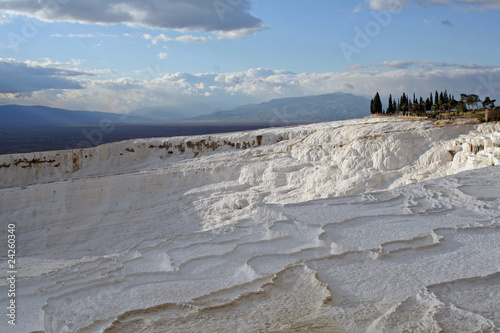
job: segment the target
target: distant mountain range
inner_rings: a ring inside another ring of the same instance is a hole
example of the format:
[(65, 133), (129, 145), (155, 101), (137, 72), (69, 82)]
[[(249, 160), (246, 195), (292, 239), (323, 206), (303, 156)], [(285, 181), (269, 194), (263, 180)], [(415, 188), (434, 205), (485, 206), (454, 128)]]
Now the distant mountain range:
[(145, 118), (151, 121), (165, 122), (178, 121), (189, 119), (185, 117), (185, 110), (175, 107), (168, 106), (164, 107), (152, 107), (142, 108), (131, 112), (127, 115), (138, 117)]
[(369, 115), (369, 108), (370, 102), (367, 98), (345, 93), (333, 93), (323, 95), (289, 98), (275, 99), (264, 103), (241, 106), (231, 110), (217, 112), (207, 115), (191, 118), (192, 120), (201, 121), (224, 122), (259, 122), (292, 123), (321, 122), (359, 118)]
[(64, 125), (97, 124), (104, 119), (117, 123), (183, 122), (239, 123), (277, 123), (275, 124), (321, 122), (359, 118), (369, 115), (369, 102), (367, 98), (345, 93), (333, 93), (324, 95), (276, 99), (264, 103), (245, 105), (231, 110), (221, 111), (206, 115), (188, 118), (184, 117), (182, 110), (173, 110), (166, 107), (147, 108), (138, 110), (126, 115), (102, 112), (82, 111), (72, 111), (42, 106), (5, 105), (0, 107), (0, 125), (16, 124), (45, 125)]
[(119, 114), (111, 113), (87, 111), (71, 111), (63, 109), (46, 107), (45, 106), (4, 105), (0, 107), (0, 124), (4, 125), (15, 124), (40, 125), (69, 125), (92, 124), (98, 124), (103, 120), (110, 121), (116, 123), (128, 123), (149, 122), (149, 119), (136, 116), (123, 115)]

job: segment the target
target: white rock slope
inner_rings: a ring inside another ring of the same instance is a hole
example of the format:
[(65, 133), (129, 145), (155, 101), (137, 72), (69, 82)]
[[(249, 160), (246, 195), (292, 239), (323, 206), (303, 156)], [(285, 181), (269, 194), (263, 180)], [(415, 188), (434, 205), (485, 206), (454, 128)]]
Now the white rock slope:
[[(0, 218), (4, 226), (0, 232), (5, 237), (8, 223), (17, 224), (18, 250), (18, 323), (13, 331), (80, 332), (257, 332), (307, 328), (344, 331), (399, 332), (451, 332), (494, 331), (500, 327), (499, 301), (500, 239), (498, 225), (500, 208), (500, 126), (496, 124), (466, 125), (435, 128), (432, 123), (373, 118), (296, 127), (207, 136), (125, 141), (92, 149), (0, 156)], [(0, 330), (12, 331), (5, 321)], [(7, 300), (5, 290), (0, 296), (4, 305)]]

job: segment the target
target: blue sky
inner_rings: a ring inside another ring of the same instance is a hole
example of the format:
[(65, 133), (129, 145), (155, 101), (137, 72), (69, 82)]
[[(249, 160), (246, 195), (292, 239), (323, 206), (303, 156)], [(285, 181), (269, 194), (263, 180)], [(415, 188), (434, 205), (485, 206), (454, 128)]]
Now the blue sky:
[(46, 0), (38, 3), (26, 0), (2, 0), (0, 6), (0, 104), (40, 104), (57, 107), (125, 113), (145, 107), (163, 106), (196, 114), (284, 97), (310, 95), (341, 91), (371, 97), (379, 90), (384, 99), (390, 94), (399, 95), (404, 92), (427, 96), (430, 91), (447, 89), (452, 93), (476, 93), (500, 100), (500, 20), (500, 4), (495, 0), (418, 0), (315, 1), (283, 0), (116, 0), (108, 1), (86, 0)]

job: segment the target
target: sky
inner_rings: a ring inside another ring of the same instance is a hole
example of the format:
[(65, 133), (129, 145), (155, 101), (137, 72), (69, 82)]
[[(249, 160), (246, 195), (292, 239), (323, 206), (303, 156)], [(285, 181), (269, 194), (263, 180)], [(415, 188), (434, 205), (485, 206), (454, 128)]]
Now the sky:
[(369, 0), (347, 1), (341, 0), (173, 0), (0, 0), (0, 104), (44, 105), (75, 110), (87, 110), (124, 113), (147, 107), (162, 107), (192, 115), (208, 113), (250, 103), (261, 103), (275, 98), (294, 97), (339, 92), (351, 93), (372, 98), (378, 91), (385, 103), (389, 95), (400, 96), (403, 92), (425, 96), (436, 90), (445, 90), (457, 96), (461, 93), (472, 93), (500, 100), (500, 0)]

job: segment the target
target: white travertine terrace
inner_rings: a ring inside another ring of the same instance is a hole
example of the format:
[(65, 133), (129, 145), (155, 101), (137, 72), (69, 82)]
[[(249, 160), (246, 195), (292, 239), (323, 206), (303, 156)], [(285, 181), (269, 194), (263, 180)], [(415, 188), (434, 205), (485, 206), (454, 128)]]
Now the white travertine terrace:
[[(0, 156), (0, 218), (4, 226), (0, 232), (4, 237), (9, 223), (17, 224), (18, 254), (18, 322), (13, 332), (269, 332), (290, 329), (311, 329), (350, 332), (491, 332), (500, 329), (500, 125), (496, 123), (435, 128), (430, 122), (372, 118), (238, 133), (158, 139), (131, 140), (90, 149)], [(5, 305), (6, 291), (0, 295)]]

